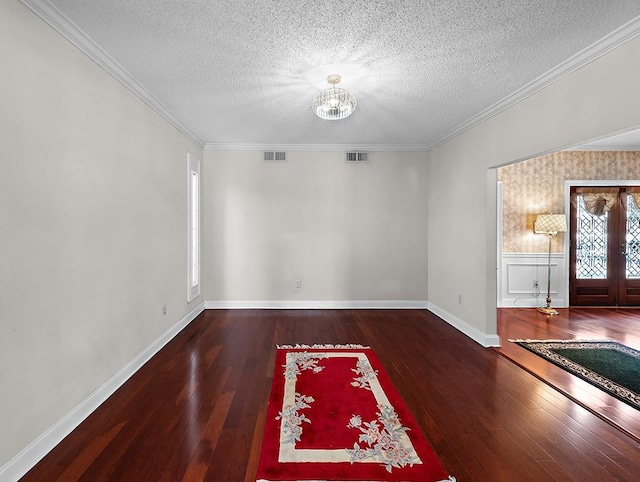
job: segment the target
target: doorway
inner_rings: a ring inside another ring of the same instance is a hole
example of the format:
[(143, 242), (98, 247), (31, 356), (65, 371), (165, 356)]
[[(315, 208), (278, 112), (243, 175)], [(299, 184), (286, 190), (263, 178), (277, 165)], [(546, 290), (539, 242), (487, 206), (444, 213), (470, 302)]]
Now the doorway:
[(640, 186), (572, 186), (570, 190), (570, 224), (569, 297), (571, 306), (640, 306), (640, 207)]

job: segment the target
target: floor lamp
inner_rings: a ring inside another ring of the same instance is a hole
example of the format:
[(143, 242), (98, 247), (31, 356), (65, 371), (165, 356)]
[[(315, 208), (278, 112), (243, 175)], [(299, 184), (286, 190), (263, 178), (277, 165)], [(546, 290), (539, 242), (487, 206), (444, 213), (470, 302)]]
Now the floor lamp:
[(552, 238), (556, 236), (558, 232), (567, 232), (566, 216), (563, 214), (544, 214), (542, 215), (538, 215), (534, 223), (534, 232), (540, 234), (544, 234), (548, 236), (548, 271), (547, 290), (546, 307), (538, 307), (538, 311), (548, 315), (556, 315), (559, 313), (555, 309), (551, 308), (550, 286), (551, 276), (551, 258)]

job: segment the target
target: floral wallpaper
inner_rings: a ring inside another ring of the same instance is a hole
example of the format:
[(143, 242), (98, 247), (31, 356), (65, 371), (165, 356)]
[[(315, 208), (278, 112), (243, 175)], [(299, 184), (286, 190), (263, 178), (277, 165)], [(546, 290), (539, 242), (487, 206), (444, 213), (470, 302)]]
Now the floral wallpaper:
[[(550, 212), (554, 213), (564, 213), (564, 188), (565, 180), (640, 180), (640, 151), (563, 151), (503, 167), (498, 169), (498, 178), (503, 184), (503, 253), (548, 253), (548, 241), (545, 236), (534, 234), (533, 225), (536, 215)], [(552, 252), (563, 253), (564, 234), (560, 234), (553, 240)]]

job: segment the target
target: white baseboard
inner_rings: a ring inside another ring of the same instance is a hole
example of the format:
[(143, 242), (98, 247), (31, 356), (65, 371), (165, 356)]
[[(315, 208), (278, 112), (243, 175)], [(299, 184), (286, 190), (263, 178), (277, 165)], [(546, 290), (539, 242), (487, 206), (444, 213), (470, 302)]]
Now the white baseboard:
[(478, 343), (485, 347), (500, 346), (500, 340), (497, 334), (492, 335), (483, 333), (467, 323), (433, 304), (423, 300), (347, 300), (299, 301), (286, 300), (274, 301), (246, 301), (205, 301), (205, 309), (428, 309), (448, 323)]
[(268, 301), (205, 301), (205, 308), (208, 309), (427, 309), (427, 302), (423, 300), (306, 300), (302, 301), (298, 300), (290, 300)]
[(203, 301), (189, 313), (165, 332), (126, 365), (53, 425), (39, 436), (6, 464), (0, 468), (0, 481), (6, 482), (18, 480), (48, 453), (106, 400), (153, 356), (206, 308)]
[[(535, 298), (503, 298), (498, 305), (499, 308), (536, 308), (546, 306), (546, 292)], [(569, 306), (566, 300), (552, 294), (552, 307), (557, 308), (566, 308)]]
[(500, 347), (500, 337), (496, 334), (487, 334), (480, 331), (466, 322), (460, 319), (443, 309), (428, 301), (428, 305), (427, 309), (461, 332), (475, 341), (484, 347)]

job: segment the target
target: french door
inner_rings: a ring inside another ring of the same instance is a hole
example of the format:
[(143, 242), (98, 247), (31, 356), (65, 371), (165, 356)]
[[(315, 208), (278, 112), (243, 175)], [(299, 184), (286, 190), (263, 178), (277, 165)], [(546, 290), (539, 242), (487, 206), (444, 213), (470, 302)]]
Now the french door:
[(569, 275), (570, 305), (610, 306), (621, 305), (640, 305), (640, 207), (640, 187), (572, 187), (570, 209), (570, 264)]

